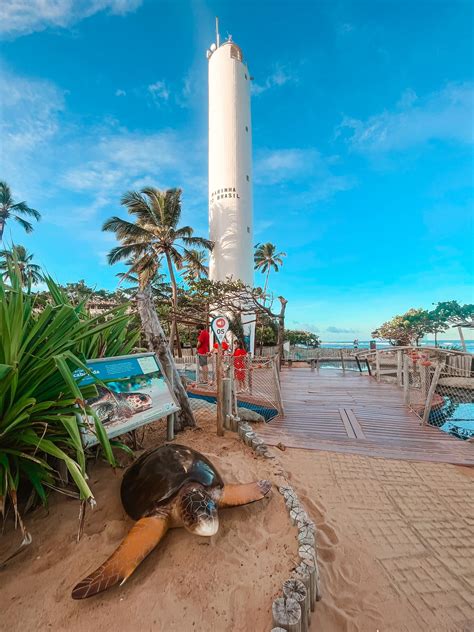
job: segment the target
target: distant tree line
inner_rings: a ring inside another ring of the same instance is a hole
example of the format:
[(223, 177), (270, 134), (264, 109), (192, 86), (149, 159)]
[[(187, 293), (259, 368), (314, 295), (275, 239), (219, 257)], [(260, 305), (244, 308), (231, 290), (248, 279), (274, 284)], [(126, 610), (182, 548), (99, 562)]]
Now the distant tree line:
[(405, 314), (394, 316), (391, 320), (387, 321), (372, 332), (372, 337), (387, 340), (390, 344), (399, 346), (418, 345), (421, 339), (428, 334), (434, 334), (435, 345), (438, 345), (438, 335), (446, 332), (449, 327), (474, 327), (474, 304), (466, 304), (462, 305), (454, 300), (437, 303), (434, 309), (426, 310), (421, 308), (408, 310)]

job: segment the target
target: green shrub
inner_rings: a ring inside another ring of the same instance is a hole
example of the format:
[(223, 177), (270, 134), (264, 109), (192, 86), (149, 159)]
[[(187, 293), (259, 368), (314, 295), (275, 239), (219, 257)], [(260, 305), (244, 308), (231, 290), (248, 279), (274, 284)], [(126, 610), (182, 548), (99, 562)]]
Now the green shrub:
[(73, 307), (52, 279), (46, 279), (54, 302), (43, 305), (41, 309), (35, 309), (35, 295), (21, 286), (20, 270), (13, 264), (8, 276), (10, 284), (0, 279), (0, 511), (4, 516), (6, 501), (10, 500), (25, 537), (27, 537), (18, 509), (17, 496), (19, 489), (32, 487), (42, 502), (46, 504), (48, 487), (54, 486), (58, 474), (54, 468), (58, 461), (64, 462), (82, 500), (93, 501), (93, 494), (87, 482), (85, 453), (82, 445), (77, 414), (94, 416), (97, 435), (105, 456), (110, 464), (115, 464), (110, 443), (102, 425), (85, 401), (97, 393), (95, 385), (81, 386), (75, 382), (72, 373), (75, 368), (85, 368), (86, 357), (96, 357), (99, 350), (106, 350), (108, 354), (127, 353), (133, 341), (126, 338), (127, 325), (130, 319), (123, 308), (114, 311), (105, 317), (89, 318), (82, 307)]

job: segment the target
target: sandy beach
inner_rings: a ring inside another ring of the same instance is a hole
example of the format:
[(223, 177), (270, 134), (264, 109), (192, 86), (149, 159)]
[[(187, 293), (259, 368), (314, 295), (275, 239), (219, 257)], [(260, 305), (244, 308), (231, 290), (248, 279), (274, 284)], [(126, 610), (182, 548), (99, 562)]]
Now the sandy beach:
[(411, 462), (307, 450), (288, 449), (279, 456), (294, 487), (318, 526), (318, 551), (321, 562), (323, 598), (317, 607), (313, 629), (327, 632), (348, 631), (434, 632), (474, 630), (474, 521), (471, 513), (474, 502), (474, 469), (443, 464)]
[[(402, 632), (471, 630), (474, 613), (472, 606), (474, 524), (468, 510), (474, 499), (473, 471), (448, 465), (423, 464), (294, 449), (276, 450), (276, 461), (260, 460), (230, 432), (223, 438), (216, 437), (213, 423), (200, 421), (201, 429), (180, 434), (178, 441), (207, 453), (228, 481), (245, 481), (266, 477), (276, 483), (282, 480), (278, 474), (282, 465), (317, 526), (323, 597), (312, 619), (311, 630), (337, 631), (385, 631)], [(96, 511), (88, 511), (82, 540), (75, 544), (78, 502), (53, 494), (48, 512), (41, 507), (26, 517), (34, 543), (0, 572), (2, 603), (1, 630), (68, 630), (75, 631), (139, 630), (264, 632), (271, 629), (271, 604), (296, 563), (296, 529), (290, 525), (282, 498), (275, 487), (270, 499), (253, 505), (222, 511), (220, 531), (210, 540), (193, 536), (182, 529), (172, 530), (126, 584), (89, 600), (77, 603), (70, 598), (71, 587), (113, 551), (132, 524), (120, 506), (119, 487), (123, 470), (113, 471), (102, 462), (91, 466), (91, 479), (98, 503)], [(145, 448), (164, 441), (163, 425), (155, 424), (146, 430)], [(9, 524), (0, 542), (2, 557), (18, 537)]]

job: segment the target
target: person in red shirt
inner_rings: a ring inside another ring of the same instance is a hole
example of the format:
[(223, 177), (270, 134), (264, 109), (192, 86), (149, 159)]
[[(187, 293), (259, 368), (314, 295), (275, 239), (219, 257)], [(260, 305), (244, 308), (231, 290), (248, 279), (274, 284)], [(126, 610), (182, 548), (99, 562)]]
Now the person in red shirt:
[(198, 327), (197, 351), (198, 369), (198, 382), (208, 383), (208, 355), (210, 351), (209, 331), (205, 328)]
[[(228, 343), (224, 340), (222, 343), (222, 349), (224, 353), (227, 351), (228, 351), (229, 347)], [(219, 345), (216, 341), (213, 346), (214, 350), (218, 351)]]
[(237, 382), (238, 386), (238, 390), (243, 390), (245, 386), (246, 372), (245, 367), (246, 363), (244, 357), (248, 354), (241, 342), (237, 341), (236, 344), (233, 355), (234, 357), (234, 376)]

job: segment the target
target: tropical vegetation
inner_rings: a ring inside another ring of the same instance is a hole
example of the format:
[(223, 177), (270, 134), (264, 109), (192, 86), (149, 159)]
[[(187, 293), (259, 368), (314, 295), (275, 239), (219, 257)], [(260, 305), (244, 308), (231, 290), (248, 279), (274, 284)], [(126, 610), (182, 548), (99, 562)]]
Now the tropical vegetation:
[(90, 318), (83, 304), (73, 305), (63, 290), (49, 277), (45, 277), (49, 292), (48, 301), (43, 301), (29, 289), (24, 290), (22, 272), (13, 260), (8, 271), (8, 283), (0, 278), (0, 431), (0, 513), (4, 515), (9, 501), (27, 539), (18, 506), (18, 497), (37, 496), (43, 503), (47, 502), (48, 491), (58, 487), (58, 464), (63, 462), (81, 499), (93, 502), (93, 494), (87, 480), (86, 467), (86, 455), (81, 441), (80, 428), (86, 417), (92, 419), (98, 441), (108, 462), (115, 463), (111, 445), (101, 423), (86, 401), (97, 394), (95, 385), (82, 386), (74, 380), (73, 371), (79, 368), (87, 372), (85, 361), (89, 357), (130, 353), (137, 338), (126, 334), (130, 319), (123, 307), (112, 311), (105, 316)]
[(9, 271), (13, 262), (15, 261), (21, 276), (21, 282), (23, 286), (34, 285), (39, 283), (42, 279), (41, 269), (39, 265), (33, 263), (33, 254), (28, 252), (24, 246), (20, 245), (15, 245), (10, 249), (0, 250), (0, 271), (2, 271), (4, 278), (8, 278)]
[(280, 267), (283, 265), (283, 258), (287, 254), (283, 252), (276, 252), (276, 246), (269, 242), (265, 243), (259, 243), (255, 245), (254, 260), (254, 269), (259, 270), (263, 273), (266, 273), (264, 282), (263, 293), (266, 293), (268, 284), (269, 276), (271, 269), (278, 273)]
[(311, 332), (303, 330), (285, 330), (285, 340), (290, 342), (290, 345), (299, 345), (312, 348), (320, 347), (320, 341), (319, 337), (315, 334)]
[(21, 225), (27, 233), (33, 232), (33, 225), (23, 217), (26, 216), (32, 218), (38, 221), (42, 218), (39, 211), (28, 206), (25, 201), (20, 202), (16, 202), (13, 198), (11, 190), (6, 182), (0, 180), (0, 241), (2, 241), (5, 227), (8, 220), (13, 219)]
[(125, 220), (115, 216), (107, 220), (102, 227), (104, 231), (114, 232), (121, 244), (110, 251), (108, 258), (110, 264), (130, 259), (132, 256), (134, 262), (129, 272), (138, 272), (144, 288), (148, 280), (156, 276), (161, 258), (165, 261), (170, 280), (172, 297), (171, 324), (169, 339), (170, 348), (173, 349), (176, 342), (179, 356), (181, 351), (177, 321), (178, 299), (178, 285), (175, 272), (182, 270), (187, 263), (194, 272), (198, 266), (198, 258), (190, 246), (202, 250), (212, 250), (213, 244), (206, 238), (195, 236), (191, 226), (180, 226), (181, 210), (181, 189), (174, 188), (164, 191), (149, 186), (139, 192), (133, 191), (125, 193), (122, 198), (121, 203), (132, 217), (133, 221)]
[(392, 345), (408, 346), (413, 344), (418, 345), (419, 341), (427, 334), (434, 334), (436, 345), (438, 335), (453, 326), (469, 326), (474, 317), (474, 304), (468, 304), (462, 305), (455, 301), (438, 302), (433, 310), (426, 310), (421, 308), (408, 310), (405, 314), (395, 316), (390, 320), (384, 323), (372, 332), (372, 337), (389, 341)]

